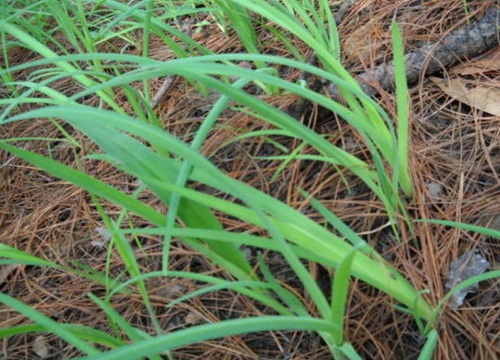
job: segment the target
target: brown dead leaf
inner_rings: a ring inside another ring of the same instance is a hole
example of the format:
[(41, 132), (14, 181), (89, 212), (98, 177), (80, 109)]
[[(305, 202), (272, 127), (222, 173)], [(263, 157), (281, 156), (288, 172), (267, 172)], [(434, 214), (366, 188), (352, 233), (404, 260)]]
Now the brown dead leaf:
[(458, 78), (446, 80), (434, 77), (430, 77), (430, 80), (434, 82), (443, 92), (461, 102), (468, 105), (473, 108), (486, 112), (490, 114), (500, 116), (500, 88), (489, 86), (485, 86), (481, 85), (476, 82), (468, 81)]
[(38, 357), (42, 359), (46, 359), (49, 355), (48, 343), (46, 337), (44, 336), (37, 336), (33, 344), (32, 350)]
[(184, 320), (186, 324), (199, 324), (204, 322), (204, 318), (198, 313), (193, 311), (190, 311), (186, 316)]
[(99, 248), (100, 249), (104, 248), (104, 246), (108, 243), (112, 236), (111, 233), (108, 228), (104, 227), (99, 227), (95, 228), (95, 230), (98, 234), (100, 236), (100, 240), (95, 240), (91, 241), (91, 245)]
[(181, 296), (187, 292), (188, 290), (188, 286), (184, 284), (180, 283), (176, 283), (166, 287), (159, 288), (158, 291), (158, 295), (159, 295), (166, 299), (174, 299)]

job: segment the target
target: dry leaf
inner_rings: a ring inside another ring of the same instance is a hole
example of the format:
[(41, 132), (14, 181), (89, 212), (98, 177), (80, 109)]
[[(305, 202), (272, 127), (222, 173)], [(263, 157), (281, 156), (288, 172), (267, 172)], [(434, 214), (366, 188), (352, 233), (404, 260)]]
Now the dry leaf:
[[(448, 276), (448, 280), (445, 285), (450, 290), (462, 282), (472, 277), (482, 274), (490, 267), (490, 263), (479, 254), (478, 254), (473, 251), (469, 251), (457, 259), (452, 262)], [(478, 288), (477, 282), (476, 284), (469, 286), (454, 294), (450, 299), (449, 304), (452, 309), (456, 309), (462, 305), (467, 294), (476, 292)]]
[(460, 79), (459, 78), (447, 80), (441, 79), (434, 77), (429, 78), (448, 95), (468, 105), (473, 108), (495, 115), (500, 116), (500, 88), (489, 86), (489, 87), (477, 84), (476, 82), (471, 82)]
[(46, 359), (49, 355), (49, 351), (47, 343), (47, 340), (45, 336), (37, 336), (33, 344), (32, 350), (38, 357), (42, 359)]
[(101, 236), (102, 240), (95, 240), (91, 241), (91, 245), (95, 246), (101, 249), (108, 243), (111, 238), (111, 234), (109, 230), (105, 227), (98, 227), (94, 230)]
[(433, 199), (438, 200), (441, 198), (442, 189), (442, 185), (438, 183), (434, 182), (426, 182), (426, 186), (429, 192), (429, 196)]
[(202, 316), (201, 316), (196, 312), (190, 311), (186, 316), (184, 320), (186, 324), (199, 324), (204, 322), (204, 320)]
[(157, 294), (167, 299), (173, 299), (177, 297), (181, 296), (187, 292), (189, 287), (181, 283), (176, 283), (178, 284), (173, 284), (169, 286), (158, 289), (158, 293)]

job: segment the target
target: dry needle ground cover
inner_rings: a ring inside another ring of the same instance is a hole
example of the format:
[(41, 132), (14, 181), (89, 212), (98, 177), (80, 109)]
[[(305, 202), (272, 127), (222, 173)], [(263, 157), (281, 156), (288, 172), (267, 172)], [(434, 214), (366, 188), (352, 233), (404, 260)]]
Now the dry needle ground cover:
[[(472, 276), (500, 270), (500, 188), (500, 57), (497, 45), (484, 55), (466, 58), (408, 88), (408, 139), (394, 135), (407, 145), (391, 164), (390, 156), (400, 148), (377, 143), (385, 128), (366, 129), (346, 116), (365, 111), (372, 117), (398, 122), (404, 102), (396, 91), (380, 89), (373, 102), (349, 100), (350, 84), (338, 103), (353, 113), (316, 101), (303, 102), (295, 123), (259, 104), (290, 114), (302, 97), (259, 73), (307, 88), (311, 83), (303, 69), (251, 55), (194, 62), (195, 56), (218, 54), (259, 54), (295, 60), (330, 70), (324, 55), (298, 35), (274, 24), (281, 14), (266, 14), (240, 1), (44, 1), (9, 1), (1, 3), (0, 166), (0, 280), (1, 359), (66, 359), (80, 357), (105, 358), (106, 352), (188, 329), (242, 319), (271, 319), (269, 327), (242, 322), (243, 329), (214, 336), (202, 332), (186, 342), (171, 343), (148, 355), (151, 359), (323, 359), (347, 357), (357, 359), (495, 359), (500, 356), (500, 293), (498, 273), (476, 283), (429, 315), (452, 288), (468, 277), (455, 268), (472, 269), (475, 260), (489, 265)], [(339, 61), (350, 74), (357, 75), (393, 59), (394, 18), (402, 34), (405, 52), (411, 52), (476, 22), (496, 1), (359, 1), (330, 1), (332, 12), (345, 11), (338, 17)], [(370, 270), (383, 263), (398, 271), (409, 290), (388, 290), (363, 271), (358, 253), (370, 246)], [(298, 20), (327, 2), (262, 1)], [(306, 231), (329, 234), (351, 246), (336, 252)], [(193, 61), (180, 70), (161, 69), (159, 63), (131, 62), (140, 57), (165, 63), (183, 57)], [(59, 332), (6, 297), (23, 303), (62, 326)], [(339, 157), (329, 162), (330, 144), (353, 156), (351, 168)], [(138, 119), (124, 129), (113, 113)], [(136, 352), (115, 353), (123, 359), (142, 357), (139, 348), (129, 348)], [(242, 89), (240, 94), (211, 81), (209, 77)], [(176, 33), (156, 32), (155, 19)], [(243, 25), (249, 19), (254, 35), (243, 36)], [(54, 161), (49, 163), (26, 155), (28, 151)], [(110, 186), (105, 188), (83, 177), (83, 173)], [(341, 281), (334, 276), (347, 278), (344, 304)], [(305, 328), (292, 324), (293, 316), (301, 317)], [(326, 320), (341, 327), (340, 332), (330, 331)], [(405, 170), (411, 179), (411, 192), (405, 188)], [(451, 221), (456, 224), (430, 223), (424, 219)], [(249, 185), (239, 189), (228, 177)], [(153, 129), (173, 137), (156, 138)], [(203, 124), (214, 121), (201, 138)], [(146, 75), (123, 77), (142, 69)], [(246, 103), (241, 93), (260, 102)], [(287, 214), (279, 204), (298, 211)], [(221, 92), (231, 99), (221, 104)], [(65, 333), (83, 340), (83, 345)], [(316, 91), (326, 95), (325, 86)]]

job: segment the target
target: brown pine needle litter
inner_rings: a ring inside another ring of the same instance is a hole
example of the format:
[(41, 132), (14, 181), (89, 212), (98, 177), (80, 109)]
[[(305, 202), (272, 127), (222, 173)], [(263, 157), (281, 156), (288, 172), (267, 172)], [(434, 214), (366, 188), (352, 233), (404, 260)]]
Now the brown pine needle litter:
[[(321, 215), (305, 201), (298, 189), (305, 189), (358, 233), (418, 289), (429, 289), (428, 301), (435, 306), (448, 290), (445, 285), (452, 262), (463, 254), (475, 250), (487, 260), (491, 269), (500, 269), (500, 243), (498, 239), (436, 224), (415, 223), (414, 233), (403, 230), (400, 243), (391, 233), (382, 204), (361, 181), (347, 173), (348, 187), (344, 175), (329, 166), (312, 161), (293, 160), (276, 176), (282, 161), (262, 158), (279, 154), (266, 138), (252, 137), (228, 144), (230, 140), (251, 130), (261, 130), (270, 126), (251, 116), (226, 110), (218, 120), (219, 126), (211, 133), (202, 153), (227, 174), (265, 192), (320, 221)], [(410, 91), (411, 105), (410, 163), (414, 186), (414, 198), (406, 207), (411, 218), (453, 220), (500, 230), (500, 118), (450, 96), (421, 73)], [(85, 191), (36, 169), (6, 152), (0, 150), (0, 242), (62, 265), (83, 264), (98, 271), (106, 272), (107, 241), (103, 221), (91, 198)], [(353, 2), (344, 14), (339, 29), (343, 50), (343, 65), (354, 74), (360, 74), (392, 60), (390, 22), (394, 16), (403, 31), (406, 51), (416, 51), (429, 43), (436, 43), (495, 9), (498, 16), (498, 1), (467, 0), (467, 7), (472, 10), (465, 15), (463, 1), (408, 1), (361, 0)], [(19, 265), (0, 265), (1, 290), (59, 322), (81, 324), (109, 332), (109, 323), (98, 306), (85, 295), (90, 292), (104, 295), (105, 288), (95, 282), (54, 269)], [(349, 295), (345, 337), (364, 359), (416, 359), (424, 344), (412, 316), (396, 310), (390, 297), (358, 280), (352, 280)], [(467, 295), (463, 305), (454, 310), (446, 306), (439, 317), (439, 340), (434, 359), (495, 359), (500, 357), (500, 279), (481, 282), (475, 292)], [(189, 326), (245, 316), (269, 315), (269, 309), (229, 290), (208, 293), (171, 307), (166, 307), (170, 302), (197, 289), (195, 280), (153, 279), (146, 282), (162, 328), (171, 331)], [(224, 338), (177, 349), (171, 354), (174, 359), (331, 359), (331, 352), (318, 335), (307, 332), (284, 331), (271, 333), (254, 333)], [(214, 103), (215, 95), (210, 92), (204, 95), (183, 79), (176, 79), (156, 107), (162, 127), (187, 142)], [(83, 157), (98, 150), (83, 135), (68, 127), (67, 131), (83, 146), (76, 148), (65, 142), (30, 141), (28, 150), (47, 155), (70, 166), (80, 169), (130, 194), (141, 184), (105, 162)], [(4, 339), (0, 346), (0, 359), (68, 359), (84, 355), (54, 335), (46, 334), (42, 338), (30, 334)], [(368, 151), (353, 128), (340, 118), (312, 104), (303, 115), (303, 120), (333, 143), (340, 145), (359, 157), (369, 159)], [(172, 269), (228, 277), (209, 261), (180, 242), (174, 241), (170, 257)], [(235, 34), (222, 32), (214, 23), (191, 34), (193, 39), (216, 53), (236, 53), (244, 50)], [(137, 293), (113, 297), (115, 309), (132, 325), (148, 333), (153, 326)], [(142, 235), (131, 239), (143, 272), (159, 270), (162, 245), (160, 236)], [(25, 121), (2, 126), (1, 139), (29, 137), (56, 138), (61, 134), (56, 126), (47, 126), (47, 122)], [(487, 68), (461, 75), (448, 66), (438, 69), (437, 76), (445, 79), (456, 77), (490, 88), (500, 89), (500, 68), (493, 63)], [(290, 291), (303, 297), (298, 281), (279, 255), (267, 251), (263, 256), (276, 278)], [(5, 306), (0, 306), (0, 329), (30, 323), (27, 319)], [(248, 89), (271, 104), (286, 111), (299, 100), (288, 94), (268, 96), (255, 89)], [(378, 90), (377, 101), (395, 119), (394, 92), (375, 82), (370, 84)], [(258, 35), (265, 47), (262, 51), (287, 56), (285, 47), (262, 29)], [(150, 44), (150, 57), (167, 61), (174, 56), (161, 39), (153, 37)], [(260, 229), (221, 214), (220, 222), (230, 231), (254, 233)], [(32, 53), (20, 47), (8, 49), (9, 66), (33, 60)], [(327, 287), (330, 272), (312, 263), (309, 268), (321, 286)], [(69, 96), (80, 90), (74, 82), (57, 81), (52, 86)], [(119, 257), (111, 255), (109, 270), (114, 278), (125, 270)], [(164, 213), (165, 209), (155, 196), (144, 192), (140, 200)], [(301, 142), (288, 138), (278, 139), (281, 146), (294, 150)], [(102, 201), (109, 217), (119, 216), (118, 206)], [(126, 48), (124, 40), (115, 38), (115, 48), (138, 54), (141, 50)], [(477, 60), (473, 53), (459, 59), (460, 67)], [(283, 77), (290, 80), (297, 79), (301, 73), (284, 69)], [(162, 79), (150, 83), (151, 97), (158, 93)], [(144, 220), (132, 217), (128, 220), (138, 228), (148, 226)], [(22, 71), (15, 73), (16, 81), (24, 81), (31, 74)], [(298, 44), (305, 58), (312, 55), (304, 44)], [(85, 103), (98, 107), (97, 99), (88, 98)], [(122, 101), (122, 108), (130, 112), (133, 105)], [(134, 34), (139, 44), (142, 40), (142, 33), (137, 29)], [(26, 102), (20, 110), (24, 112), (34, 106)], [(7, 93), (0, 84), (0, 100)], [(141, 91), (141, 84), (131, 84)]]

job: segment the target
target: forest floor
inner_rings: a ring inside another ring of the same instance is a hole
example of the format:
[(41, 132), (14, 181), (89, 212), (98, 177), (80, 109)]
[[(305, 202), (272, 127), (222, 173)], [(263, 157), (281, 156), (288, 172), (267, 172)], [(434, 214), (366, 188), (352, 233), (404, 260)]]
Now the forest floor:
[[(415, 196), (407, 205), (408, 213), (416, 218), (460, 221), (500, 230), (500, 117), (498, 113), (500, 100), (500, 51), (498, 46), (487, 54), (464, 60), (432, 78), (422, 77), (417, 85), (410, 88), (411, 108), (410, 160)], [(370, 191), (353, 177), (348, 188), (332, 167), (310, 161), (293, 161), (274, 179), (281, 162), (259, 159), (274, 154), (276, 147), (264, 138), (250, 138), (233, 143), (229, 142), (246, 131), (271, 127), (249, 116), (227, 110), (221, 117), (217, 129), (210, 136), (202, 152), (228, 174), (318, 218), (318, 214), (306, 206), (298, 188), (306, 189), (359, 233), (417, 288), (430, 290), (427, 299), (434, 305), (447, 291), (446, 284), (452, 262), (470, 251), (475, 251), (490, 263), (490, 270), (500, 267), (500, 240), (453, 228), (417, 222), (414, 234), (406, 233), (399, 244), (392, 235), (380, 203)], [(0, 241), (40, 257), (63, 264), (78, 262), (103, 272), (107, 256), (104, 223), (87, 192), (45, 173), (0, 150)], [(353, 280), (348, 303), (346, 338), (365, 359), (416, 359), (423, 344), (413, 318), (392, 307), (387, 296), (357, 280)], [(100, 309), (86, 295), (89, 291), (98, 294), (104, 289), (89, 280), (51, 269), (5, 264), (0, 270), (0, 289), (58, 321), (83, 324), (104, 330), (109, 326)], [(500, 355), (500, 279), (482, 282), (456, 309), (445, 307), (439, 319), (439, 339), (435, 359), (497, 359)], [(313, 333), (288, 331), (276, 333), (254, 333), (212, 341), (174, 350), (174, 359), (330, 359), (332, 354), (319, 337)], [(244, 297), (228, 290), (205, 294), (170, 308), (165, 307), (170, 301), (197, 288), (195, 281), (156, 279), (148, 283), (155, 308), (162, 309), (161, 321), (169, 330), (246, 315), (265, 314), (267, 310)], [(343, 65), (354, 75), (392, 58), (390, 23), (396, 7), (388, 1), (364, 0), (355, 2), (347, 11), (339, 26), (343, 52)], [(438, 41), (455, 29), (468, 25), (462, 1), (400, 1), (398, 21), (404, 35), (406, 51), (412, 51), (426, 43)], [(203, 96), (184, 80), (177, 79), (156, 109), (166, 129), (187, 141), (213, 104), (213, 96)], [(11, 337), (0, 344), (0, 359), (37, 359), (37, 345), (48, 348), (47, 360), (70, 358), (81, 354), (53, 335)], [(342, 144), (360, 156), (366, 151), (354, 129), (340, 118), (311, 104), (301, 119), (334, 143)], [(192, 38), (216, 53), (236, 53), (244, 50), (235, 35), (222, 33), (213, 23), (192, 34)], [(225, 276), (207, 260), (180, 243), (174, 241), (171, 258), (173, 269)], [(59, 136), (59, 130), (45, 122), (25, 121), (2, 127), (0, 138), (29, 137), (51, 138)], [(103, 162), (85, 161), (86, 172), (124, 191), (132, 192), (137, 185), (132, 178)], [(96, 149), (90, 143), (77, 154), (63, 142), (50, 148), (42, 141), (29, 141), (29, 150), (44, 154), (69, 165)], [(118, 295), (115, 308), (133, 325), (146, 329), (150, 326), (139, 296)], [(144, 236), (137, 240), (140, 263), (144, 271), (158, 271), (162, 243), (156, 236)], [(266, 253), (266, 259), (277, 278), (293, 287), (293, 275), (277, 254)], [(466, 90), (470, 99), (486, 89), (492, 89), (496, 110), (478, 102), (471, 102), (452, 93), (458, 86)], [(22, 315), (2, 307), (0, 311), (0, 328), (28, 322)], [(255, 93), (268, 102), (286, 110), (299, 100), (293, 95), (268, 96)], [(172, 52), (158, 39), (152, 39), (151, 58), (169, 60)], [(395, 94), (383, 91), (376, 100), (395, 118)], [(33, 60), (32, 53), (19, 47), (10, 54), (10, 66)], [(230, 218), (220, 218), (227, 229), (252, 233), (254, 228)], [(485, 1), (469, 1), (471, 21), (481, 17)], [(273, 39), (265, 50), (270, 54), (282, 54), (282, 46)], [(322, 268), (311, 264), (311, 270), (319, 281), (330, 274)], [(153, 195), (140, 199), (164, 212), (163, 206)], [(68, 95), (77, 91), (62, 80), (56, 87)], [(298, 140), (278, 139), (281, 145), (293, 149), (299, 145)], [(301, 73), (282, 69), (283, 78), (297, 79)], [(108, 214), (112, 216), (120, 210), (104, 202)], [(150, 83), (153, 95), (161, 85), (162, 79)], [(74, 132), (73, 136), (85, 145), (84, 135)], [(140, 46), (126, 50), (140, 55)], [(454, 79), (453, 87), (449, 84), (438, 79)], [(118, 257), (110, 263), (119, 269)], [(17, 73), (20, 81), (29, 74)], [(135, 226), (148, 226), (137, 219)], [(87, 103), (97, 105), (95, 99), (89, 98)], [(116, 49), (124, 46), (116, 40)], [(263, 43), (268, 34), (261, 33)]]

